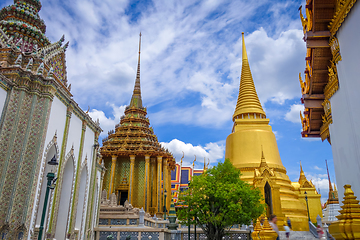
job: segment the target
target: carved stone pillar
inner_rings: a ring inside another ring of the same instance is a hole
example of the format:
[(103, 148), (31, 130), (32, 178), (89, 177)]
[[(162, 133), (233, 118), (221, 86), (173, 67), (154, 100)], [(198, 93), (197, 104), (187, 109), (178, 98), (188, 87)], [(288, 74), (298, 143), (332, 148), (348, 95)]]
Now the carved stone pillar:
[(112, 162), (110, 175), (109, 188), (109, 194), (108, 192), (109, 198), (112, 193), (113, 193), (114, 189), (115, 172), (117, 157), (118, 156), (114, 155), (112, 157)]
[(157, 211), (158, 213), (162, 212), (161, 205), (162, 207), (162, 196), (161, 192), (162, 188), (161, 186), (162, 180), (162, 156), (158, 156), (157, 159)]
[(134, 185), (133, 187), (134, 179), (134, 171), (135, 159), (135, 155), (130, 155), (130, 174), (129, 179), (130, 177), (129, 182), (129, 201), (133, 206), (133, 199)]
[(150, 157), (149, 155), (145, 155), (145, 174), (144, 185), (145, 183), (144, 192), (144, 208), (145, 212), (147, 212), (149, 211), (150, 197), (150, 180), (149, 182), (150, 176), (149, 178), (150, 172)]

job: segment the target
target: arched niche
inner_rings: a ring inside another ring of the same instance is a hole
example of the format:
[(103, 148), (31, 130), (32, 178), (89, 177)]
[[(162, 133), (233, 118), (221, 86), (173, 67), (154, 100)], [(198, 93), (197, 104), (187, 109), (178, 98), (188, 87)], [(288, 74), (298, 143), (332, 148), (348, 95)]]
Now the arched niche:
[(273, 215), (273, 211), (272, 196), (272, 192), (271, 187), (269, 183), (270, 182), (266, 182), (265, 186), (264, 187), (264, 195), (266, 207), (267, 213), (267, 215), (269, 218), (272, 213)]
[[(44, 160), (44, 164), (45, 164), (41, 182), (40, 194), (39, 195), (38, 209), (36, 219), (36, 227), (39, 227), (40, 225), (43, 209), (47, 185), (47, 174), (52, 170), (50, 169), (55, 168), (47, 163), (54, 157), (55, 155), (58, 160), (58, 155), (57, 148), (55, 143), (52, 143), (52, 145), (48, 147), (45, 153)], [(49, 209), (50, 204), (49, 203), (51, 202), (49, 197), (48, 204), (46, 210), (45, 220), (44, 225), (44, 229), (46, 229)], [(49, 192), (50, 195), (53, 192)]]
[(55, 239), (65, 239), (65, 238), (67, 231), (68, 221), (70, 209), (70, 204), (72, 197), (72, 193), (74, 174), (74, 158), (71, 154), (65, 163), (65, 164), (63, 172), (61, 179), (62, 179), (60, 199), (58, 215), (56, 224)]
[(86, 214), (85, 210), (84, 209), (86, 197), (87, 189), (87, 181), (88, 175), (87, 166), (85, 165), (82, 169), (80, 177), (80, 182), (78, 200), (77, 211), (76, 216), (75, 229), (78, 230), (82, 230), (82, 221), (84, 214)]

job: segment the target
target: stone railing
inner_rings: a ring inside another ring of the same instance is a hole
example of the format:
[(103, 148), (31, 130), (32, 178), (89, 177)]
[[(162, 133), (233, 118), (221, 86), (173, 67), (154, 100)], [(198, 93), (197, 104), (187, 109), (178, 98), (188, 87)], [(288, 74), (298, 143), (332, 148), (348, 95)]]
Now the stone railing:
[[(94, 229), (96, 233), (95, 240), (106, 240), (109, 235), (113, 235), (113, 240), (127, 240), (130, 236), (130, 240), (189, 240), (188, 230), (183, 228), (180, 230), (174, 230), (160, 229), (144, 227), (125, 228), (107, 227), (99, 227)], [(231, 230), (225, 235), (223, 239), (228, 240), (249, 240), (251, 239), (249, 230)], [(206, 236), (200, 228), (196, 232), (196, 240), (207, 240)], [(190, 240), (195, 240), (195, 232), (193, 227), (190, 232)]]
[(318, 235), (317, 230), (314, 224), (310, 221), (309, 222), (309, 229), (310, 233), (314, 235), (314, 237), (316, 237), (317, 239)]

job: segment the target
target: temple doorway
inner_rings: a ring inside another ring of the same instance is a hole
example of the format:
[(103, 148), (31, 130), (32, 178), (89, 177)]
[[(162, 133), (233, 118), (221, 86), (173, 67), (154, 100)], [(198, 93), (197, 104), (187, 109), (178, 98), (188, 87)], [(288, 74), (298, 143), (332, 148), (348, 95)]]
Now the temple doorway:
[(268, 182), (266, 182), (264, 189), (265, 197), (266, 211), (267, 217), (270, 217), (271, 214), (273, 214), (272, 196), (271, 192), (271, 188)]
[(123, 206), (125, 202), (128, 198), (128, 191), (126, 190), (119, 190), (118, 193), (118, 204)]

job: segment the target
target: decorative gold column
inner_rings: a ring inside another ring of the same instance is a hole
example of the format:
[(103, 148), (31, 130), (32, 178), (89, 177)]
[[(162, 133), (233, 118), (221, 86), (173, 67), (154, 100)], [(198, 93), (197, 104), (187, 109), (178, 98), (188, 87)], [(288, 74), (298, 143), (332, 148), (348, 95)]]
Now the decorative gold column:
[(112, 193), (113, 193), (114, 189), (115, 174), (115, 170), (116, 166), (117, 157), (118, 156), (114, 155), (112, 157), (112, 162), (110, 175), (109, 188), (109, 193), (108, 191), (109, 198)]
[(129, 200), (130, 204), (134, 205), (133, 204), (133, 199), (134, 185), (133, 187), (134, 179), (134, 169), (135, 159), (135, 155), (130, 155), (130, 172), (129, 179), (130, 177), (129, 182)]
[(144, 203), (145, 209), (144, 207), (145, 212), (149, 212), (150, 197), (150, 184), (149, 180), (150, 170), (150, 155), (145, 155), (145, 177), (144, 181), (145, 185), (144, 192)]
[(163, 181), (163, 187), (164, 191), (162, 192), (164, 192), (163, 197), (163, 205), (166, 205), (167, 210), (168, 209), (167, 202), (168, 199), (167, 198), (165, 203), (165, 190), (167, 193), (167, 197), (169, 196), (168, 185), (168, 167), (167, 158), (164, 158), (163, 161), (163, 176), (164, 174)]
[(160, 213), (161, 211), (161, 189), (162, 171), (162, 156), (158, 156), (157, 159), (157, 212)]
[(167, 209), (170, 209), (171, 201), (172, 197), (171, 186), (171, 170), (169, 166), (168, 168), (168, 181), (167, 185), (168, 189), (167, 192), (168, 192), (167, 201)]

